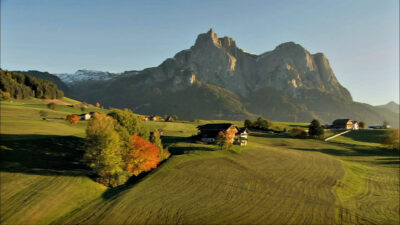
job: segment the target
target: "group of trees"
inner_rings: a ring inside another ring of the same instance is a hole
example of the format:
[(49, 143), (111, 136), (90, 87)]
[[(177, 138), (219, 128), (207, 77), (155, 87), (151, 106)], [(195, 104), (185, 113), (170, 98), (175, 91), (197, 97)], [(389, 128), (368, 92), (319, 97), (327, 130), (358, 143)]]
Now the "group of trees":
[(247, 118), (244, 122), (244, 126), (248, 128), (258, 129), (263, 130), (267, 130), (271, 128), (273, 124), (272, 123), (271, 121), (262, 117), (260, 117), (255, 121), (254, 122), (248, 119)]
[(308, 137), (316, 139), (322, 139), (324, 136), (324, 129), (323, 127), (318, 120), (314, 119), (315, 120), (312, 120), (308, 128), (308, 133), (301, 127), (294, 127), (294, 128), (290, 130), (291, 135), (298, 138), (306, 138)]
[(12, 72), (8, 71), (0, 70), (0, 97), (3, 101), (9, 98), (22, 99), (32, 97), (47, 99), (55, 99), (62, 98), (64, 95), (63, 91), (59, 90), (55, 84), (49, 81), (35, 78), (35, 77), (27, 75), (17, 72)]
[[(159, 162), (169, 157), (169, 151), (163, 148), (160, 137), (159, 132), (155, 131), (151, 137), (149, 130), (140, 119), (140, 118), (131, 111), (127, 109), (124, 110), (114, 109), (108, 114), (103, 114), (95, 113), (87, 126), (86, 133), (87, 134), (84, 158), (86, 163), (98, 177), (97, 181), (108, 186), (114, 187), (125, 183), (132, 175), (136, 176), (143, 172), (156, 168)], [(151, 143), (148, 138), (151, 138)]]

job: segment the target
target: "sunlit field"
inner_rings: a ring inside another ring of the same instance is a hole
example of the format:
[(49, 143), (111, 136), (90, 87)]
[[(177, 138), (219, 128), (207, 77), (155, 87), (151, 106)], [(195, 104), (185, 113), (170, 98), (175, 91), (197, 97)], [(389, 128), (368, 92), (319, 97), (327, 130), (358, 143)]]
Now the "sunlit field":
[[(192, 143), (187, 138), (197, 133), (196, 127), (200, 124), (218, 121), (145, 122), (153, 129), (163, 130), (163, 143), (173, 155), (152, 172), (130, 179), (126, 185), (111, 189), (95, 182), (87, 175), (88, 171), (81, 161), (87, 121), (72, 125), (63, 120), (68, 113), (80, 113), (80, 109), (60, 105), (56, 110), (49, 110), (39, 99), (14, 102), (1, 102), (1, 224), (8, 224), (399, 224), (399, 171), (400, 159), (398, 153), (382, 148), (378, 142), (383, 131), (353, 131), (329, 142), (307, 139), (300, 139), (261, 132), (252, 132), (247, 147), (234, 146), (231, 150), (218, 150), (217, 146)], [(49, 119), (43, 121), (39, 115), (40, 110), (47, 110)], [(298, 126), (302, 124), (279, 123), (288, 127)], [(242, 121), (223, 121), (243, 126)]]

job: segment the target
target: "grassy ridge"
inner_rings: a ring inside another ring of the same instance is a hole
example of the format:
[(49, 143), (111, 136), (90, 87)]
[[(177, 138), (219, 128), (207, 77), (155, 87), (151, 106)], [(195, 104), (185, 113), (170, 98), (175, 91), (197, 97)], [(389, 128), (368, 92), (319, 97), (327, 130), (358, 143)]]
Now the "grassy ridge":
[[(190, 143), (184, 138), (196, 133), (196, 126), (202, 123), (218, 121), (176, 122), (146, 122), (152, 129), (157, 128), (164, 130), (163, 141), (175, 155), (150, 174), (131, 180), (130, 184), (116, 189), (107, 189), (88, 178), (86, 169), (80, 162), (84, 132), (86, 122), (79, 122), (75, 127), (62, 120), (52, 119), (42, 122), (38, 112), (46, 107), (40, 102), (33, 100), (1, 103), (1, 219), (3, 224), (140, 224), (233, 224), (376, 224), (398, 224), (399, 169), (400, 159), (397, 154), (380, 148), (354, 136), (344, 138), (366, 144), (362, 145), (347, 142), (331, 143), (306, 139), (297, 139), (254, 131), (249, 138), (249, 146), (242, 148), (237, 146), (230, 151), (214, 151), (216, 146)], [(61, 107), (55, 111), (49, 110), (49, 117), (65, 117), (70, 112)], [(288, 126), (297, 126), (298, 124), (284, 124)], [(240, 127), (243, 122), (236, 122)]]

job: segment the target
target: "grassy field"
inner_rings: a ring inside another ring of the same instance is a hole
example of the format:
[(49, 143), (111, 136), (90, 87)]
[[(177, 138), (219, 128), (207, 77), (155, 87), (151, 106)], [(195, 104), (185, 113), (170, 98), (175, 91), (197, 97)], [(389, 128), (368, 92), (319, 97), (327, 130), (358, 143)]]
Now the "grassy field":
[[(86, 121), (71, 125), (60, 119), (41, 120), (38, 112), (46, 107), (39, 100), (1, 103), (1, 224), (8, 224), (399, 224), (399, 172), (400, 158), (398, 153), (383, 149), (377, 143), (379, 133), (352, 133), (328, 142), (306, 139), (298, 139), (253, 131), (246, 147), (235, 146), (232, 150), (216, 151), (216, 146), (190, 143), (187, 138), (197, 132), (196, 126), (213, 121), (173, 122), (145, 122), (153, 129), (163, 129), (163, 142), (174, 155), (154, 171), (130, 180), (127, 185), (110, 190), (87, 177), (87, 169), (80, 161)], [(54, 111), (49, 109), (49, 117), (65, 117), (73, 108), (66, 109), (61, 107)], [(287, 127), (300, 125), (285, 123)], [(243, 122), (234, 122), (240, 127)]]

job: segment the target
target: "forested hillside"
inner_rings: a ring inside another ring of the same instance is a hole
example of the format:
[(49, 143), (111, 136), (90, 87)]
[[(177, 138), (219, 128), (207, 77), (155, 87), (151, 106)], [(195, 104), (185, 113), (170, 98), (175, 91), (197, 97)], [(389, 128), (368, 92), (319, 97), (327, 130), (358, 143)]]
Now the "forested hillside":
[(38, 79), (32, 76), (27, 75), (17, 72), (13, 72), (2, 70), (0, 70), (0, 95), (1, 99), (13, 98), (18, 99), (24, 99), (29, 97), (33, 97), (45, 99), (55, 99), (62, 98), (64, 95), (63, 91), (59, 90), (57, 86), (53, 83), (47, 80)]

